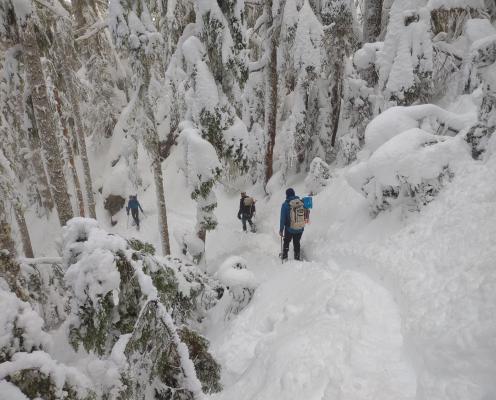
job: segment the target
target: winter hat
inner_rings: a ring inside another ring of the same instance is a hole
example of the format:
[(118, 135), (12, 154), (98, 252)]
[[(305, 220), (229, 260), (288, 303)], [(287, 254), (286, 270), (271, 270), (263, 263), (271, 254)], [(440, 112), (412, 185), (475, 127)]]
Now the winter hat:
[(290, 188), (289, 187), (286, 191), (286, 196), (287, 198), (295, 196), (295, 192), (294, 189)]

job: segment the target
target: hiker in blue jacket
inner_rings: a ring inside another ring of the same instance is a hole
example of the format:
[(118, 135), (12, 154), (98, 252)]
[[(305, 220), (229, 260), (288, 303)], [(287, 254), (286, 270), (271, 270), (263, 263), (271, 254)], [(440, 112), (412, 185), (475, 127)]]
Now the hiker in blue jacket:
[(294, 260), (300, 260), (300, 241), (304, 230), (305, 220), (305, 213), (303, 203), (292, 188), (288, 188), (286, 191), (286, 200), (281, 207), (279, 235), (283, 238), (283, 249), (281, 257), (283, 261), (288, 259), (289, 244), (293, 241), (294, 253)]
[(131, 209), (131, 214), (134, 221), (136, 225), (138, 230), (139, 230), (139, 211), (140, 209), (143, 214), (143, 210), (137, 198), (137, 195), (131, 195), (130, 194), (128, 203), (126, 208), (127, 214), (128, 216)]

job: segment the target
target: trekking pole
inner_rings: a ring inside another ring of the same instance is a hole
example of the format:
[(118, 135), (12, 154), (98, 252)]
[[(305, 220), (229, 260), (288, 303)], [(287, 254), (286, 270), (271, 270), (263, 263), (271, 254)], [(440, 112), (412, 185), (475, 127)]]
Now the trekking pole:
[(127, 220), (126, 229), (130, 228), (129, 227), (129, 212), (127, 215)]
[(284, 237), (280, 236), (281, 246), (280, 259), (281, 257), (281, 263), (282, 265), (284, 261), (283, 258), (283, 238)]

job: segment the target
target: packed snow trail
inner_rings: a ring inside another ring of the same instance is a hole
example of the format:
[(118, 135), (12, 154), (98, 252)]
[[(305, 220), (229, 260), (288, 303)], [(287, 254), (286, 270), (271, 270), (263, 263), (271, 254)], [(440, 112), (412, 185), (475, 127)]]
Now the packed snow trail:
[[(302, 248), (311, 262), (281, 264), (279, 257), (278, 218), (285, 187), (277, 190), (268, 201), (252, 188), (247, 193), (258, 198), (256, 221), (260, 232), (244, 234), (236, 217), (240, 193), (228, 195), (222, 187), (216, 189), (220, 205), (216, 210), (219, 226), (207, 235), (207, 263), (212, 274), (229, 256), (243, 256), (259, 283), (251, 304), (230, 322), (213, 313), (203, 329), (223, 370), (224, 392), (210, 396), (215, 400), (231, 398), (250, 399), (278, 398), (366, 399), (473, 400), (496, 398), (496, 351), (495, 338), (496, 270), (493, 263), (496, 258), (496, 186), (486, 183), (496, 181), (496, 160), (494, 156), (486, 162), (459, 161), (454, 179), (430, 204), (416, 214), (398, 208), (370, 218), (367, 200), (351, 188), (345, 177), (348, 169), (335, 170), (327, 188), (314, 198), (314, 209), (302, 240)], [(196, 209), (176, 164), (177, 151), (164, 164), (172, 254), (180, 254), (175, 234), (194, 227)], [(147, 241), (159, 248), (156, 203), (148, 166), (142, 165), (144, 188), (138, 195), (146, 214), (139, 233), (134, 227), (126, 228), (126, 215), (123, 209), (114, 218), (119, 223), (112, 227), (99, 195), (97, 213), (100, 226), (111, 232)], [(53, 218), (44, 225), (33, 223), (33, 245), (38, 256), (55, 256), (57, 252), (52, 235), (46, 235), (46, 230), (58, 231), (57, 221)], [(290, 182), (298, 194), (304, 193), (301, 176), (298, 183)]]
[[(279, 245), (276, 233), (279, 210), (273, 204), (263, 207), (262, 202), (258, 203), (259, 234), (241, 233), (241, 224), (235, 219), (237, 198), (220, 197), (219, 229), (210, 234), (208, 252), (210, 265), (218, 265), (231, 254), (239, 255), (247, 260), (248, 267), (258, 277), (259, 285), (251, 302), (241, 313), (230, 321), (224, 321), (223, 315), (211, 314), (205, 333), (211, 342), (211, 350), (223, 367), (224, 391), (211, 397), (215, 399), (337, 399), (414, 399), (416, 390), (416, 375), (406, 356), (401, 333), (401, 321), (395, 302), (388, 291), (361, 273), (341, 269), (331, 260), (315, 262), (300, 262), (290, 261), (282, 265), (277, 257)], [(315, 254), (308, 254), (312, 260)]]

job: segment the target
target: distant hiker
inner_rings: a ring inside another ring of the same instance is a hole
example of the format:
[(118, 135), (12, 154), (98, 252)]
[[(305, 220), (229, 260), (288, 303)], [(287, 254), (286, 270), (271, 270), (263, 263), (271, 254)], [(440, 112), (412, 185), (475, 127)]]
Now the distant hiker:
[(128, 204), (126, 208), (127, 214), (129, 217), (129, 212), (131, 209), (131, 214), (134, 221), (136, 225), (138, 230), (139, 230), (139, 211), (140, 209), (143, 214), (143, 210), (137, 198), (137, 195), (130, 195), (129, 198)]
[(294, 260), (300, 260), (300, 241), (304, 230), (305, 222), (305, 210), (303, 201), (297, 196), (292, 188), (288, 188), (286, 191), (286, 200), (281, 207), (279, 235), (283, 238), (283, 248), (281, 256), (283, 261), (288, 259), (289, 244), (293, 241), (294, 253)]
[(242, 220), (243, 231), (247, 231), (246, 221), (250, 226), (252, 232), (255, 232), (255, 226), (253, 222), (252, 223), (252, 218), (256, 212), (255, 205), (255, 199), (249, 196), (247, 196), (246, 192), (241, 192), (241, 196), (239, 209), (238, 214), (238, 219)]

